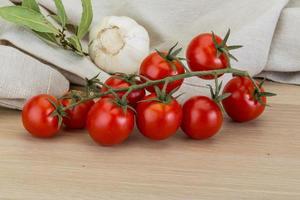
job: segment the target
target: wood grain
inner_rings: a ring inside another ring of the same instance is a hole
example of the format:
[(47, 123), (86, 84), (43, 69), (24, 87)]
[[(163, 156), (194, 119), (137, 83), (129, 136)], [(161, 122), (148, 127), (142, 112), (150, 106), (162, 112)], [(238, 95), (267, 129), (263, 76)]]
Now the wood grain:
[(244, 124), (237, 124), (227, 120), (221, 133), (215, 138), (205, 141), (193, 141), (188, 139), (181, 133), (169, 140), (155, 143), (141, 137), (136, 131), (124, 145), (112, 148), (101, 147), (92, 142), (85, 131), (72, 132), (65, 130), (56, 138), (48, 140), (39, 140), (28, 135), (21, 126), (19, 111), (0, 109), (0, 199), (45, 200), (55, 199), (62, 200), (66, 199), (79, 200), (101, 199), (156, 200), (161, 199), (165, 200), (220, 199), (224, 200), (229, 199), (268, 199), (277, 200), (300, 199), (300, 87), (277, 84), (268, 82), (266, 87), (270, 90), (280, 94), (271, 100), (272, 107), (269, 108), (263, 117), (256, 121)]

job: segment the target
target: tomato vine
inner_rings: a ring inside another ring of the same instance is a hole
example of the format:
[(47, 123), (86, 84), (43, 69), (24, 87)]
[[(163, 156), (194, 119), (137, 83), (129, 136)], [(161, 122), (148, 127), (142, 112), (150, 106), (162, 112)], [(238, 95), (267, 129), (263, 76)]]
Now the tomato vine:
[[(249, 74), (247, 71), (245, 71), (233, 68), (227, 68), (227, 69), (204, 71), (187, 72), (183, 74), (172, 76), (157, 80), (147, 80), (145, 83), (137, 84), (132, 85), (126, 88), (118, 88), (116, 89), (110, 88), (105, 92), (96, 91), (95, 88), (99, 88), (104, 85), (103, 84), (97, 77), (99, 76), (98, 75), (94, 77), (91, 79), (87, 79), (87, 83), (86, 87), (89, 87), (85, 90), (89, 92), (88, 93), (87, 95), (81, 98), (81, 100), (71, 104), (68, 106), (63, 108), (63, 110), (66, 110), (71, 109), (76, 106), (86, 101), (87, 101), (100, 98), (104, 96), (111, 95), (115, 94), (119, 92), (126, 92), (125, 96), (129, 94), (132, 91), (146, 88), (150, 86), (154, 86), (163, 83), (167, 83), (165, 82), (171, 83), (178, 80), (185, 79), (193, 77), (205, 76), (210, 75), (216, 76), (223, 74), (231, 74), (239, 76), (244, 76), (249, 77), (252, 81), (253, 79)], [(259, 91), (259, 86), (255, 86)], [(89, 88), (93, 88), (94, 89), (89, 89)]]

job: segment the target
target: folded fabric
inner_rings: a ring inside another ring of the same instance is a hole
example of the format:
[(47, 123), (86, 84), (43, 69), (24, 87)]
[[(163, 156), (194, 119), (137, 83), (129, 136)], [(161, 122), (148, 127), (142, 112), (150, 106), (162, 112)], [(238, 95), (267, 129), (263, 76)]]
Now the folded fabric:
[[(245, 48), (232, 53), (239, 58), (239, 63), (233, 62), (233, 66), (249, 71), (252, 75), (263, 76), (273, 80), (288, 83), (300, 84), (300, 57), (299, 53), (300, 45), (299, 38), (294, 37), (300, 32), (300, 12), (299, 1), (277, 0), (270, 0), (266, 1), (256, 0), (241, 1), (237, 0), (188, 0), (184, 1), (162, 0), (120, 0), (93, 0), (94, 19), (93, 24), (97, 23), (105, 16), (109, 15), (128, 16), (134, 19), (148, 30), (150, 35), (152, 48), (166, 48), (171, 46), (178, 40), (182, 46), (187, 46), (188, 42), (196, 35), (200, 33), (213, 31), (220, 35), (224, 35), (230, 27), (233, 32), (228, 44), (242, 44)], [(91, 77), (101, 71), (87, 58), (83, 58), (62, 49), (46, 44), (29, 31), (0, 20), (0, 39), (9, 41), (20, 49), (50, 64), (46, 65), (39, 62), (32, 57), (26, 57), (30, 60), (40, 63), (40, 66), (33, 65), (32, 67), (46, 69), (44, 70), (54, 67), (73, 83), (82, 84), (85, 77)], [(63, 0), (70, 22), (78, 23), (82, 10), (80, 0)], [(191, 90), (188, 84), (203, 84), (196, 78), (187, 80), (182, 90), (187, 93), (186, 97), (196, 93), (200, 93), (201, 89)], [(39, 0), (40, 5), (56, 13), (54, 1), (50, 0)], [(5, 70), (0, 75), (1, 80), (11, 70), (17, 71), (16, 67), (6, 58), (2, 58), (7, 60)], [(0, 93), (0, 99), (12, 100), (14, 105), (14, 99), (19, 98), (18, 94), (13, 98), (4, 93)], [(30, 77), (20, 77), (23, 81), (27, 78), (34, 82), (38, 80), (40, 75), (36, 73)], [(0, 0), (0, 6), (9, 4), (8, 0)], [(108, 77), (106, 73), (101, 73), (100, 78), (104, 80)], [(17, 84), (11, 82), (16, 91), (20, 91)], [(21, 88), (23, 90), (32, 90), (31, 86)], [(19, 58), (18, 62), (25, 62)], [(61, 87), (61, 85), (56, 85), (52, 87)], [(37, 90), (31, 94), (41, 92)], [(227, 80), (231, 76), (226, 76)]]
[(16, 109), (21, 109), (23, 104), (26, 99), (38, 93), (45, 94), (51, 94), (56, 96), (60, 96), (64, 94), (68, 91), (69, 87), (69, 82), (62, 74), (48, 66), (36, 60), (21, 52), (14, 48), (6, 46), (0, 45), (0, 105), (3, 106)]
[(258, 75), (278, 82), (294, 84), (300, 84), (300, 50), (299, 52), (300, 44), (300, 38), (297, 36), (300, 30), (300, 25), (299, 27), (300, 19), (300, 1), (296, 0), (290, 2), (288, 6), (283, 10), (276, 29), (273, 40), (268, 61), (264, 68), (264, 72)]

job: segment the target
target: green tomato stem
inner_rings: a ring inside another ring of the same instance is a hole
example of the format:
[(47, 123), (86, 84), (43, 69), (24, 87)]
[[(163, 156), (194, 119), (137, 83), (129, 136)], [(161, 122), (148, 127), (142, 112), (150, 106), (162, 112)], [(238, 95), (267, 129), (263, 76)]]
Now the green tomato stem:
[(96, 93), (91, 96), (86, 97), (79, 101), (68, 106), (63, 108), (64, 111), (71, 109), (76, 106), (87, 101), (100, 98), (104, 96), (106, 96), (110, 94), (115, 94), (119, 92), (127, 92), (128, 96), (129, 92), (146, 88), (148, 87), (157, 85), (163, 83), (167, 83), (165, 82), (171, 83), (175, 81), (189, 78), (199, 76), (199, 77), (204, 76), (213, 75), (218, 76), (223, 74), (227, 74), (229, 73), (240, 76), (244, 76), (250, 77), (253, 81), (255, 83), (255, 87), (258, 88), (257, 84), (255, 82), (252, 77), (251, 78), (250, 76), (247, 71), (244, 71), (232, 68), (227, 68), (225, 69), (205, 71), (186, 72), (186, 73), (168, 77), (162, 79), (156, 80), (148, 80), (144, 83), (130, 86), (131, 87), (114, 89), (110, 88), (108, 91), (101, 93)]

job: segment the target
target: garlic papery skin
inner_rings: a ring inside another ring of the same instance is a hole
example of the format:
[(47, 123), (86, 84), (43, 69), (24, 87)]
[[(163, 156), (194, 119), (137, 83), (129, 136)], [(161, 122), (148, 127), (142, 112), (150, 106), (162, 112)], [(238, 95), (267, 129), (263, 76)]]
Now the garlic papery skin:
[(89, 35), (89, 54), (93, 62), (100, 68), (104, 71), (108, 73), (118, 73), (134, 74), (138, 72), (140, 65), (145, 57), (149, 54), (150, 46), (150, 42), (149, 35), (145, 28), (140, 25), (135, 21), (128, 17), (109, 16), (104, 18), (101, 23), (93, 27), (92, 28)]

